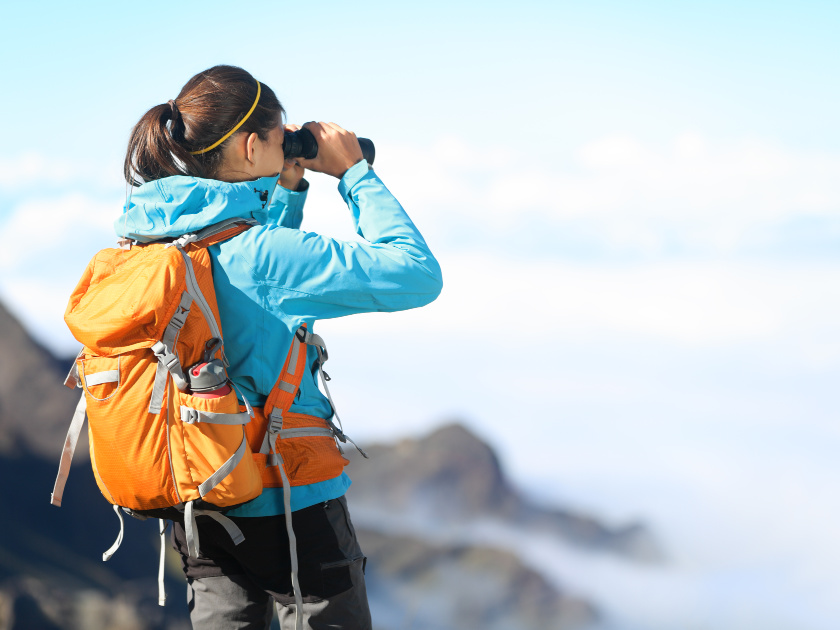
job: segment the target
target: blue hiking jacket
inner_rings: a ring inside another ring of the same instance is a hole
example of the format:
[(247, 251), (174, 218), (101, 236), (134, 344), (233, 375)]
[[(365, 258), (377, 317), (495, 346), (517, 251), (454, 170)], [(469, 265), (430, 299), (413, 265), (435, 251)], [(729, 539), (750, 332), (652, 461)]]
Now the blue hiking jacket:
[[(209, 248), (230, 377), (252, 404), (262, 405), (278, 376), (291, 345), (293, 333), (303, 322), (313, 331), (316, 320), (374, 311), (388, 312), (420, 307), (433, 301), (443, 288), (440, 266), (403, 208), (364, 160), (349, 169), (339, 183), (338, 190), (350, 210), (356, 231), (365, 242), (343, 241), (300, 230), (307, 191), (293, 192), (278, 185), (276, 176), (235, 183), (177, 175), (149, 182), (133, 190), (121, 217), (115, 221), (116, 234), (143, 242), (184, 235), (232, 217), (254, 219), (260, 224), (231, 239)], [(343, 495), (350, 482), (344, 473), (334, 480), (292, 488), (292, 510), (296, 510)], [(298, 397), (290, 411), (328, 418), (333, 414), (310, 369), (305, 372)], [(258, 499), (227, 513), (236, 516), (263, 516), (283, 513), (282, 488), (268, 488)], [(317, 354), (310, 346), (307, 357), (310, 368)]]

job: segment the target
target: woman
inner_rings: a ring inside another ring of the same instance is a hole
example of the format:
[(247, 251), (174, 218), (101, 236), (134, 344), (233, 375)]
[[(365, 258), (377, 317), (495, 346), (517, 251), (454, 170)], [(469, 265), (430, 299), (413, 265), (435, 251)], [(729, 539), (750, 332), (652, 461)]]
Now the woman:
[[(283, 130), (299, 128), (282, 122), (284, 111), (272, 90), (238, 67), (217, 66), (190, 78), (176, 99), (148, 110), (132, 131), (125, 163), (125, 177), (133, 187), (124, 215), (114, 224), (120, 236), (141, 241), (180, 236), (235, 216), (259, 222), (238, 236), (209, 248), (231, 381), (256, 406), (263, 405), (278, 377), (296, 331), (304, 323), (310, 332), (316, 320), (372, 311), (394, 311), (423, 306), (438, 297), (442, 282), (439, 266), (406, 213), (363, 158), (355, 135), (332, 123), (307, 123), (320, 146), (316, 159), (284, 160)], [(325, 469), (304, 484), (293, 481), (287, 497), (279, 484), (269, 484), (255, 500), (226, 512), (243, 531), (246, 540), (237, 546), (213, 519), (199, 520), (201, 554), (197, 559), (188, 555), (183, 526), (176, 522), (172, 539), (183, 560), (192, 625), (201, 629), (268, 627), (275, 601), (282, 627), (293, 628), (295, 611), (284, 503), (290, 505), (299, 565), (297, 572), (303, 604), (300, 616), (307, 628), (371, 628), (363, 576), (364, 561), (342, 496), (351, 482), (343, 470)], [(306, 168), (339, 178), (339, 191), (348, 206), (362, 242), (344, 242), (299, 230), (308, 183), (302, 177)], [(333, 406), (316, 385), (318, 354), (310, 345), (300, 389), (290, 411), (330, 421)]]

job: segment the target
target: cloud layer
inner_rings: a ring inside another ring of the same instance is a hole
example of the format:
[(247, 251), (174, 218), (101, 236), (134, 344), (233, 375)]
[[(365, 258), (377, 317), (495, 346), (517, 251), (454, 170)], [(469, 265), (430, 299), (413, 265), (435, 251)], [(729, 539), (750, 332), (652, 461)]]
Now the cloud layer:
[[(381, 171), (405, 203), (420, 211), (436, 237), (454, 247), (456, 237), (464, 246), (481, 249), (483, 242), (504, 243), (512, 250), (526, 250), (538, 244), (540, 253), (566, 258), (580, 255), (653, 257), (761, 254), (769, 257), (782, 250), (808, 256), (815, 240), (824, 246), (827, 229), (834, 238), (840, 237), (840, 156), (789, 150), (761, 140), (713, 141), (697, 133), (686, 133), (660, 145), (625, 136), (604, 137), (581, 146), (570, 157), (554, 155), (543, 159), (507, 153), (500, 149), (470, 147), (455, 138), (443, 138), (426, 148), (384, 147)], [(576, 238), (590, 245), (590, 252), (582, 252)]]

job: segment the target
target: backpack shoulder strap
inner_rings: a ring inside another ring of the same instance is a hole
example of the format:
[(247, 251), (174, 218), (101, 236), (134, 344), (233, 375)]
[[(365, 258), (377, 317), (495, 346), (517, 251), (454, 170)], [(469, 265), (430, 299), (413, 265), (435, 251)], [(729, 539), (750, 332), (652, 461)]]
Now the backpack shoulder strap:
[(265, 416), (268, 421), (267, 439), (273, 455), (273, 446), (277, 436), (282, 428), (283, 414), (287, 412), (291, 406), (299, 389), (306, 363), (306, 345), (305, 340), (307, 331), (305, 322), (298, 328), (293, 336), (292, 344), (278, 379), (267, 397), (264, 407)]
[(254, 219), (232, 218), (209, 226), (194, 233), (185, 234), (171, 241), (170, 246), (174, 245), (183, 248), (192, 245), (196, 248), (205, 248), (217, 243), (227, 240), (259, 223)]
[(344, 433), (327, 385), (330, 378), (324, 371), (323, 365), (329, 357), (323, 339), (318, 335), (308, 331), (305, 322), (296, 330), (291, 347), (279, 377), (267, 398), (264, 407), (264, 412), (268, 425), (260, 452), (269, 455), (267, 466), (278, 465), (275, 449), (276, 438), (283, 435), (283, 416), (290, 408), (298, 392), (306, 365), (306, 348), (310, 345), (314, 346), (319, 357), (313, 367), (319, 371), (326, 395), (338, 426), (330, 418), (326, 419), (329, 429), (313, 429), (314, 433), (329, 435), (341, 443), (351, 442), (366, 459), (369, 455)]

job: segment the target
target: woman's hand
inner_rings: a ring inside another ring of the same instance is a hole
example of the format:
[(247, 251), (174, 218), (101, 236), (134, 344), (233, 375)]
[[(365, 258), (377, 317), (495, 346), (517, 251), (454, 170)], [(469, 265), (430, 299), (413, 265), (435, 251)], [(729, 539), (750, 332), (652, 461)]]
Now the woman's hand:
[[(278, 179), (279, 184), (285, 188), (293, 191), (297, 190), (301, 180), (305, 173), (305, 169), (300, 163), (299, 158), (285, 159), (283, 168)], [(296, 131), (300, 129), (300, 125), (286, 124), (283, 130)]]
[(355, 134), (342, 128), (335, 123), (309, 122), (304, 125), (314, 136), (318, 144), (318, 154), (316, 158), (310, 160), (298, 159), (301, 165), (311, 170), (328, 174), (340, 179), (349, 168), (363, 159), (362, 152)]

